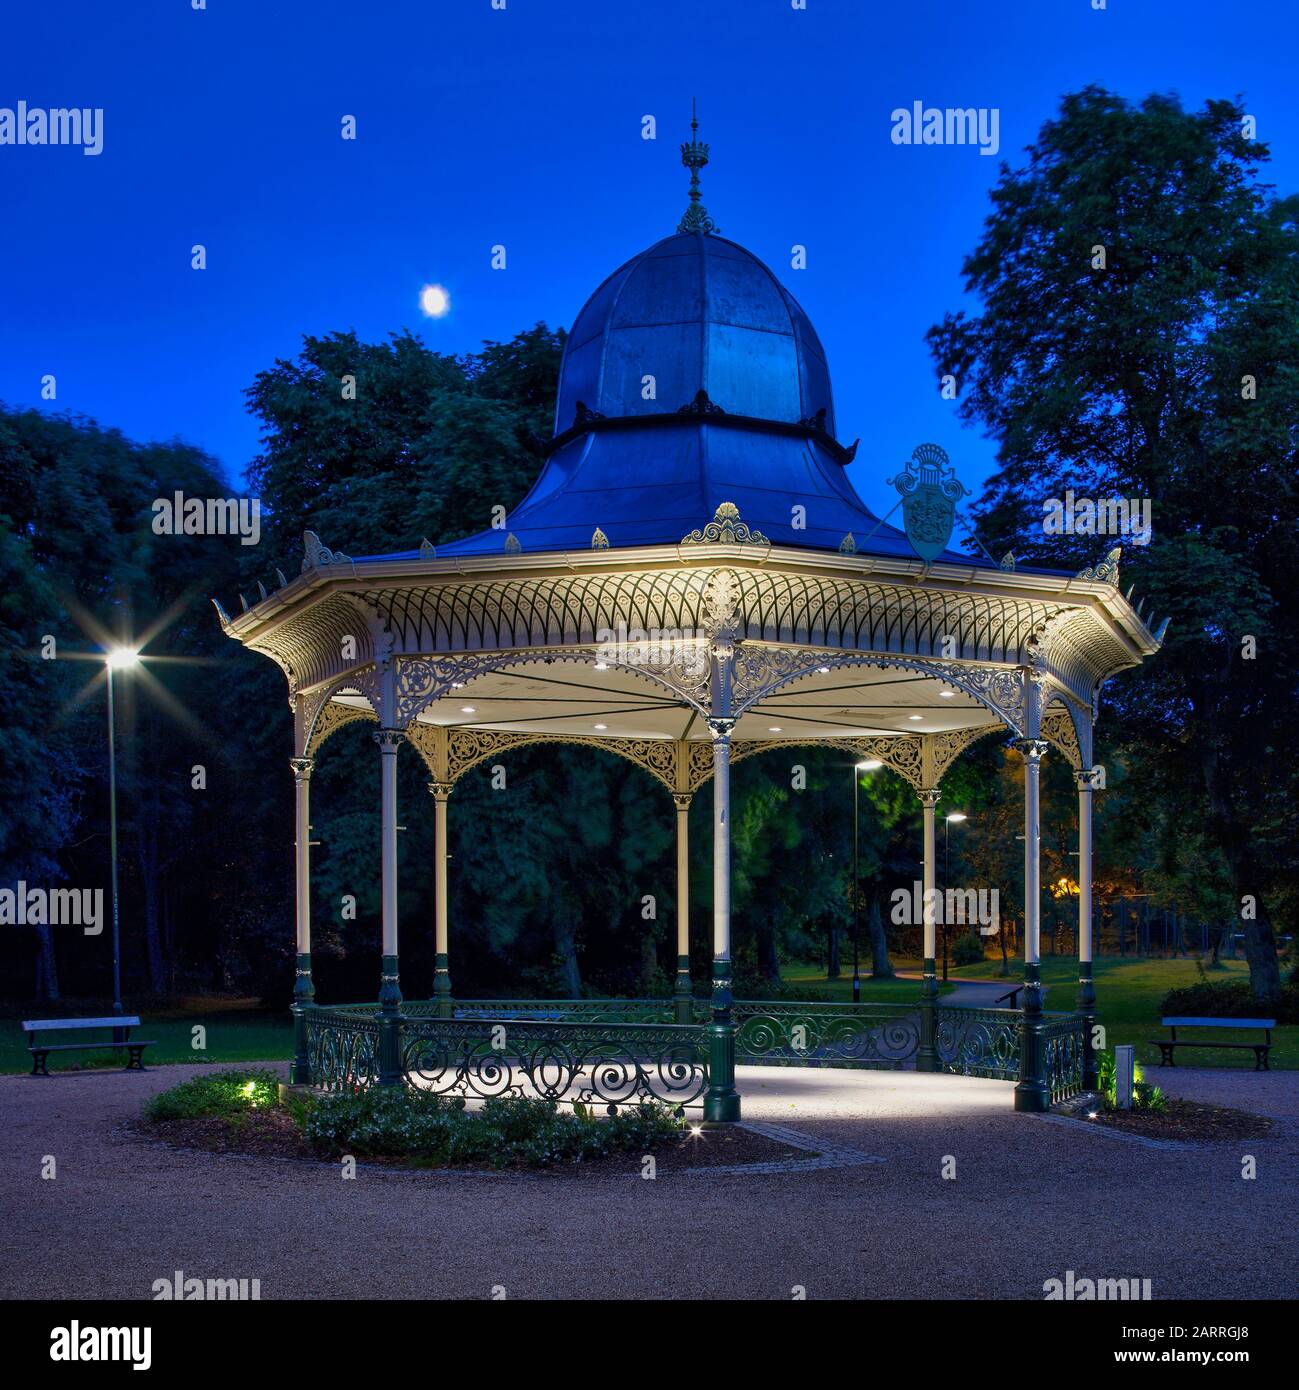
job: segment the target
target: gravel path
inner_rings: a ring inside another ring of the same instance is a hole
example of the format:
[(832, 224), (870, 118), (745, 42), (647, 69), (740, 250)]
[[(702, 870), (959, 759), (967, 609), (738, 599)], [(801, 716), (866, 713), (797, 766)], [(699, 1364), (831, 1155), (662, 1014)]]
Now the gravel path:
[[(490, 1298), (495, 1285), (514, 1298), (788, 1298), (798, 1284), (812, 1297), (1041, 1298), (1043, 1281), (1072, 1269), (1079, 1276), (1152, 1278), (1155, 1297), (1274, 1298), (1294, 1296), (1298, 1247), (1291, 1194), (1299, 1169), (1299, 1139), (1293, 1129), (1277, 1138), (1179, 1151), (1151, 1151), (1097, 1131), (1012, 1114), (1009, 1084), (954, 1077), (740, 1068), (747, 1119), (790, 1127), (829, 1147), (850, 1148), (883, 1161), (795, 1173), (605, 1178), (589, 1171), (510, 1176), (403, 1174), (362, 1167), (355, 1181), (342, 1181), (337, 1167), (170, 1151), (125, 1132), (146, 1096), (204, 1068), (186, 1066), (127, 1073), (66, 1074), (50, 1080), (0, 1076), (0, 1297), (150, 1297), (152, 1281), (174, 1275), (260, 1279), (262, 1298)], [(1176, 1068), (1179, 1092), (1272, 1114), (1299, 1115), (1299, 1073), (1241, 1074)], [(1257, 1156), (1258, 1179), (1242, 1181), (1238, 1147)], [(58, 1161), (54, 1181), (40, 1178), (45, 1154)], [(956, 1159), (956, 1181), (939, 1175), (948, 1154)]]

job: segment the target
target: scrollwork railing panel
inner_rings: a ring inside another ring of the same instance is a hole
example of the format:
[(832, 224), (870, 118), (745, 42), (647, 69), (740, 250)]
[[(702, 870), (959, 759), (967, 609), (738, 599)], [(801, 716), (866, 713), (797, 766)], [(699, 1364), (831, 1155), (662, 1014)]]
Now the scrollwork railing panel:
[(306, 1015), (309, 1064), (314, 1085), (324, 1090), (338, 1092), (363, 1090), (377, 1082), (378, 1023), (374, 1015), (367, 1016), (346, 1006), (338, 1009), (313, 1008)]
[(1068, 1099), (1082, 1092), (1083, 1086), (1086, 1019), (1081, 1015), (1065, 1014), (1048, 1017), (1042, 1028), (1042, 1040), (1047, 1081), (1053, 1103)]
[(708, 1045), (705, 1029), (692, 1025), (650, 1024), (611, 1024), (604, 1022), (538, 1021), (518, 1016), (444, 1019), (407, 1017), (401, 1024), (401, 1055), (407, 1084), (437, 1093), (481, 1099), (505, 1095), (535, 1095), (549, 1100), (603, 1104), (611, 1113), (621, 1106), (656, 1100), (679, 1110), (701, 1100), (708, 1084)]
[(1016, 1010), (945, 1007), (938, 1005), (937, 1010), (937, 1047), (942, 1071), (956, 1074), (1015, 1081), (1019, 1075), (1021, 1012)]
[(897, 1069), (915, 1058), (919, 1040), (918, 1014), (914, 1006), (877, 1003), (855, 1004), (792, 1001), (735, 1001), (732, 1014), (736, 1027), (736, 1062), (743, 1065), (799, 1066), (826, 1066), (859, 1069)]

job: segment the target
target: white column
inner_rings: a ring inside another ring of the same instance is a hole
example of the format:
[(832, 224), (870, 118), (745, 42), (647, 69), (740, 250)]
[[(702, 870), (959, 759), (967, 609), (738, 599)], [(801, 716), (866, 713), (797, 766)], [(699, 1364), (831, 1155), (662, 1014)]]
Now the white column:
[(382, 728), (373, 734), (381, 752), (381, 859), (382, 965), (380, 1003), (395, 1009), (401, 1001), (398, 977), (397, 775), (397, 754), (404, 735), (400, 729)]
[(689, 957), (689, 878), (688, 817), (691, 795), (674, 795), (676, 809), (676, 846), (677, 950), (678, 962)]
[(310, 954), (310, 829), (309, 786), (314, 760), (310, 758), (295, 758), (290, 760), (295, 780), (295, 897), (296, 949), (299, 960), (299, 971), (304, 968), (301, 958)]
[(709, 720), (713, 736), (713, 770), (714, 792), (713, 886), (714, 892), (713, 929), (713, 953), (715, 962), (729, 962), (731, 954), (730, 918), (731, 882), (730, 840), (730, 733), (734, 722), (726, 719)]
[(942, 793), (937, 789), (919, 791), (923, 814), (922, 920), (923, 926), (923, 957), (925, 962), (931, 963), (935, 960), (937, 952), (936, 865), (936, 808)]
[(1078, 789), (1079, 856), (1078, 871), (1079, 901), (1078, 954), (1080, 963), (1090, 965), (1093, 959), (1093, 898), (1092, 875), (1092, 805), (1093, 773), (1089, 770), (1076, 773)]
[(449, 917), (448, 883), (447, 824), (448, 802), (454, 784), (449, 782), (433, 782), (428, 784), (435, 801), (435, 960), (434, 995), (444, 1002), (443, 1013), (449, 1016), (451, 988), (449, 973), (448, 921)]
[(1025, 765), (1024, 828), (1024, 957), (1026, 966), (1039, 966), (1040, 959), (1040, 767), (1048, 745), (1042, 740), (1025, 739), (1018, 743)]

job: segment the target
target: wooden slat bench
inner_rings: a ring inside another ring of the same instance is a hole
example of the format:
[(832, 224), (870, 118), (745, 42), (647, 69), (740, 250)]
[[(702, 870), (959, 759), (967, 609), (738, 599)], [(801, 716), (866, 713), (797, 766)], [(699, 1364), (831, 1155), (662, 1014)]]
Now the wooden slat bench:
[[(1234, 1049), (1239, 1050), (1252, 1050), (1255, 1055), (1255, 1070), (1270, 1070), (1269, 1055), (1272, 1046), (1271, 1031), (1276, 1025), (1275, 1019), (1217, 1018), (1213, 1017), (1164, 1017), (1160, 1022), (1171, 1031), (1170, 1039), (1149, 1039), (1161, 1049), (1161, 1065), (1175, 1066), (1174, 1052), (1177, 1047)], [(1266, 1040), (1261, 1043), (1178, 1039), (1177, 1027), (1266, 1030)]]
[[(119, 1016), (100, 1018), (28, 1020), (22, 1023), (33, 1059), (32, 1075), (48, 1076), (47, 1061), (50, 1052), (109, 1049), (127, 1052), (126, 1070), (143, 1070), (142, 1053), (154, 1040), (130, 1040), (130, 1030), (141, 1025), (138, 1016)], [(107, 1029), (122, 1033), (122, 1041), (115, 1038), (85, 1042), (55, 1043), (46, 1041), (46, 1036), (64, 1031), (81, 1031)]]

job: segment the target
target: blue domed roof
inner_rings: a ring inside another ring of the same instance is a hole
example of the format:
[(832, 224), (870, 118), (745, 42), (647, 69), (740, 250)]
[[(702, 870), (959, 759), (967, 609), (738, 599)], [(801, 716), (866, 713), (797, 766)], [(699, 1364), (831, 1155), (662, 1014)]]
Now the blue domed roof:
[[(602, 283), (579, 313), (568, 339), (561, 369), (555, 430), (557, 436), (575, 425), (579, 402), (589, 411), (613, 418), (671, 413), (695, 400), (700, 392), (730, 415), (796, 424), (824, 413), (824, 431), (834, 437), (834, 421), (829, 372), (822, 346), (806, 314), (763, 262), (739, 245), (716, 235), (688, 232), (667, 237), (629, 260)], [(646, 398), (645, 377), (654, 378), (653, 398)]]

